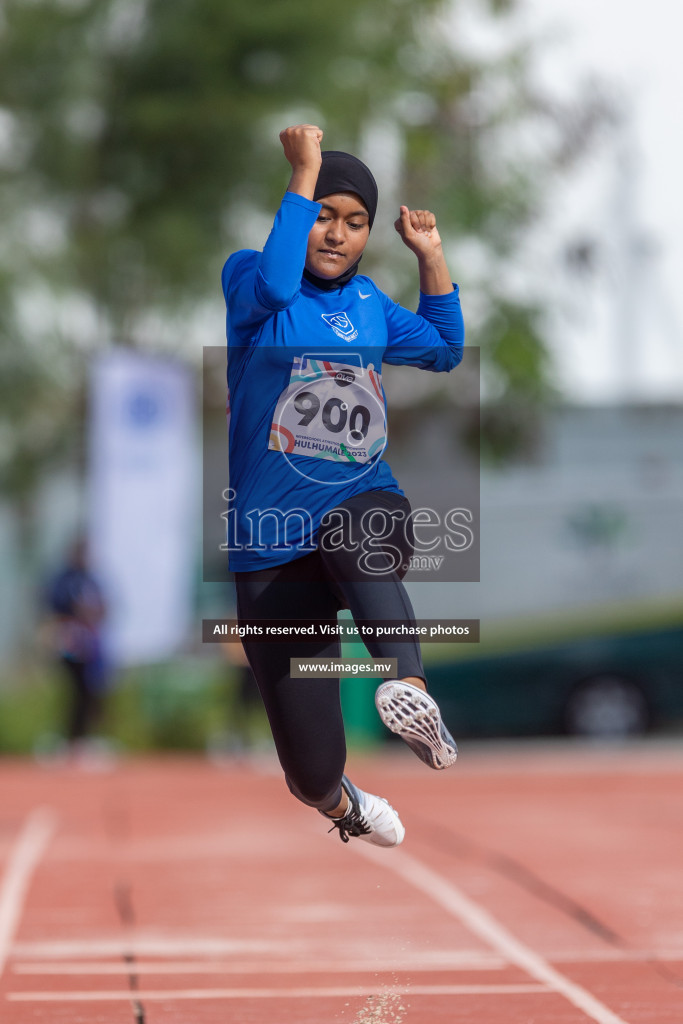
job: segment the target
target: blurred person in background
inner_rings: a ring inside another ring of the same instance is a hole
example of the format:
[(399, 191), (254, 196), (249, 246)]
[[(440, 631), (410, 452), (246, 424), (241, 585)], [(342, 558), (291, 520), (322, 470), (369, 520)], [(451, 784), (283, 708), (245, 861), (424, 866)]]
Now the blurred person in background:
[(229, 722), (223, 745), (223, 753), (239, 757), (243, 755), (255, 752), (263, 748), (262, 738), (257, 728), (257, 717), (263, 706), (259, 690), (253, 673), (241, 643), (227, 643), (219, 645), (224, 659), (229, 666), (231, 688), (229, 710)]
[(110, 674), (103, 647), (102, 630), (106, 615), (106, 603), (101, 585), (90, 569), (86, 539), (79, 535), (70, 548), (64, 565), (48, 583), (45, 596), (45, 604), (51, 616), (50, 645), (56, 655), (68, 688), (68, 696), (64, 731), (68, 744), (69, 753), (76, 759), (94, 752), (92, 741), (94, 731), (101, 721)]
[[(263, 704), (256, 680), (241, 642), (218, 644), (220, 653), (226, 665), (227, 688), (226, 697), (227, 718), (225, 728), (209, 738), (207, 749), (210, 757), (220, 763), (223, 759), (240, 758), (271, 750), (271, 743), (264, 743), (263, 731), (260, 726), (263, 715)], [(226, 596), (224, 616), (236, 619), (236, 594), (232, 574)]]

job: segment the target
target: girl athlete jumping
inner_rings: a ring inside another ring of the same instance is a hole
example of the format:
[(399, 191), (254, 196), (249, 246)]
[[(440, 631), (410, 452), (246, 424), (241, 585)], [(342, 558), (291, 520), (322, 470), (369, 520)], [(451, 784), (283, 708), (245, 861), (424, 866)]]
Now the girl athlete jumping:
[[(464, 331), (457, 286), (452, 284), (433, 213), (401, 206), (395, 229), (419, 262), (420, 303), (414, 314), (383, 295), (371, 279), (356, 272), (377, 210), (377, 185), (367, 166), (350, 154), (321, 150), (322, 131), (315, 125), (296, 125), (279, 133), (292, 176), (263, 251), (244, 250), (234, 253), (223, 267), (222, 282), (227, 308), (230, 472), (228, 546), (236, 583), (238, 621), (245, 634), (243, 644), (260, 689), (287, 784), (297, 798), (329, 818), (345, 843), (351, 835), (380, 846), (398, 846), (405, 834), (400, 818), (386, 800), (358, 789), (344, 774), (346, 749), (338, 679), (311, 676), (292, 678), (292, 660), (338, 658), (337, 611), (349, 608), (357, 625), (385, 621), (416, 622), (403, 580), (413, 548), (410, 505), (381, 455), (386, 443), (386, 404), (381, 382), (381, 362), (440, 372), (452, 370), (462, 359)], [(374, 697), (381, 719), (431, 768), (442, 769), (454, 764), (458, 750), (428, 692), (418, 642), (367, 640), (373, 658), (397, 658), (398, 678), (384, 680)], [(322, 639), (302, 640), (283, 625), (282, 639), (263, 641), (263, 622), (315, 624)]]

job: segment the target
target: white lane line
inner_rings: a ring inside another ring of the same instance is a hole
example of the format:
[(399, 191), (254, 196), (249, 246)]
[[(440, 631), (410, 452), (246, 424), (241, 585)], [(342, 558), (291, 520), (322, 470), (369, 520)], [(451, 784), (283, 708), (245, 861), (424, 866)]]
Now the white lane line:
[[(271, 974), (352, 973), (374, 973), (403, 971), (413, 973), (498, 971), (509, 965), (502, 957), (485, 955), (478, 958), (473, 957), (456, 963), (444, 956), (425, 962), (398, 959), (351, 961), (341, 959), (330, 961), (313, 960), (290, 962), (263, 962), (167, 961), (135, 961), (135, 974), (145, 974), (256, 974), (266, 976)], [(12, 965), (12, 973), (23, 975), (80, 975), (85, 976), (130, 974), (130, 966), (120, 961), (112, 962), (17, 963)]]
[[(186, 959), (197, 957), (215, 959), (234, 956), (241, 959), (232, 961), (249, 970), (244, 964), (252, 964), (259, 973), (266, 972), (265, 957), (271, 957), (272, 964), (297, 962), (310, 961), (307, 971), (315, 961), (320, 947), (312, 943), (295, 940), (272, 942), (203, 939), (199, 938), (157, 939), (137, 934), (131, 936), (126, 945), (127, 951), (138, 957), (162, 957)], [(41, 961), (106, 958), (120, 959), (121, 953), (121, 940), (62, 940), (51, 942), (16, 942), (12, 950), (14, 957)], [(370, 967), (380, 962), (404, 962), (409, 966), (457, 966), (466, 969), (473, 965), (494, 968), (507, 965), (507, 960), (487, 950), (443, 949), (437, 950), (414, 950), (409, 955), (399, 954), (394, 960), (386, 954), (383, 961), (370, 951), (360, 962)], [(349, 943), (326, 943), (325, 952), (332, 962), (357, 963), (359, 954), (357, 940), (350, 956)]]
[(554, 953), (549, 959), (557, 963), (621, 962), (637, 962), (664, 961), (683, 962), (683, 949), (673, 950), (660, 950), (654, 949), (648, 950), (626, 949), (598, 949), (590, 951), (566, 951)]
[[(157, 1000), (211, 1000), (261, 999), (367, 997), (385, 991), (392, 994), (405, 995), (445, 996), (472, 995), (548, 994), (547, 986), (535, 984), (504, 985), (434, 985), (384, 986), (314, 987), (279, 989), (248, 988), (222, 989), (144, 990), (136, 991), (136, 998), (142, 1002)], [(69, 991), (9, 993), (6, 998), (14, 1002), (89, 1002), (130, 1000), (130, 992), (106, 991)]]
[[(372, 958), (356, 961), (346, 960), (347, 950), (340, 948), (339, 956), (325, 965), (321, 960), (320, 972), (342, 965), (347, 970), (357, 971), (382, 969), (431, 970), (494, 970), (509, 965), (509, 960), (491, 952), (462, 950), (416, 951), (406, 961), (399, 958), (380, 960)], [(88, 941), (45, 943), (20, 942), (14, 944), (11, 951), (14, 956), (31, 957), (46, 961), (43, 965), (27, 964), (11, 968), (19, 973), (52, 973), (48, 960), (59, 961), (66, 957), (88, 957), (92, 959), (120, 954), (120, 941)], [(658, 950), (618, 949), (571, 950), (555, 951), (547, 960), (552, 963), (647, 962), (654, 959), (661, 962), (683, 962), (683, 948)], [(154, 956), (183, 957), (202, 956), (213, 957), (229, 955), (239, 944), (241, 953), (247, 952), (243, 944), (196, 940), (188, 942), (160, 942), (133, 939), (129, 950), (137, 956)], [(296, 972), (302, 963), (300, 959), (295, 962), (281, 961), (264, 962), (260, 960), (226, 962), (224, 970), (236, 973)], [(300, 956), (309, 958), (316, 951), (308, 947), (299, 949)], [(285, 943), (279, 951), (292, 953), (292, 943)], [(307, 973), (316, 969), (316, 961), (310, 961), (306, 968)], [(264, 950), (271, 954), (275, 951), (272, 943)], [(147, 969), (143, 962), (139, 968)]]
[[(281, 954), (292, 955), (293, 941), (238, 940), (206, 938), (181, 937), (177, 939), (133, 935), (126, 942), (127, 950), (138, 956), (208, 956), (247, 955), (261, 956), (265, 954), (276, 955)], [(121, 956), (121, 938), (107, 938), (88, 940), (21, 941), (13, 944), (13, 956), (46, 958), (116, 956)]]
[(391, 870), (429, 897), (510, 962), (522, 968), (534, 979), (565, 998), (597, 1024), (628, 1024), (625, 1020), (616, 1014), (585, 989), (559, 972), (546, 960), (511, 933), (486, 910), (467, 896), (451, 882), (413, 856), (402, 851), (388, 853), (359, 842), (353, 849), (375, 863), (379, 863), (384, 871)]
[(3, 973), (21, 917), (33, 874), (54, 832), (56, 819), (51, 811), (45, 808), (37, 808), (27, 818), (9, 856), (0, 887), (0, 978)]

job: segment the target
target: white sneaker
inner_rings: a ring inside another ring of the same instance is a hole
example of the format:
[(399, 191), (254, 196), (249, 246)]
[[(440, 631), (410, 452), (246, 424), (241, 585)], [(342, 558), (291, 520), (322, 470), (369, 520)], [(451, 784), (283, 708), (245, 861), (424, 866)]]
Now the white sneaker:
[(376, 707), (383, 722), (390, 730), (400, 736), (421, 760), (433, 769), (444, 769), (454, 764), (457, 758), (457, 748), (455, 742), (444, 724), (437, 704), (426, 692), (411, 684), (393, 679), (378, 686), (375, 697)]
[(350, 837), (357, 837), (376, 846), (387, 847), (396, 847), (403, 841), (405, 829), (398, 815), (385, 799), (365, 792), (359, 789), (344, 775), (342, 779), (342, 785), (349, 798), (349, 807), (342, 818), (335, 818), (325, 815), (339, 831), (342, 842), (348, 842)]

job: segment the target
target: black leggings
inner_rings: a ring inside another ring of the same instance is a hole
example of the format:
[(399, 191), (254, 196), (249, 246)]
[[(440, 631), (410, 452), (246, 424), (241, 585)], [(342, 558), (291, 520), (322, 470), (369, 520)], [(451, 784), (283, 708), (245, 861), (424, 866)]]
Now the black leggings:
[[(409, 518), (410, 506), (406, 498), (391, 491), (370, 491), (343, 502), (323, 518), (316, 551), (274, 568), (236, 573), (237, 613), (241, 626), (257, 619), (282, 619), (336, 623), (338, 610), (349, 608), (356, 624), (396, 619), (409, 624), (415, 623), (413, 608), (402, 581), (413, 549)], [(300, 801), (327, 812), (341, 803), (341, 779), (347, 757), (338, 679), (322, 678), (290, 679), (290, 658), (340, 657), (340, 640), (335, 638), (303, 643), (298, 639), (264, 643), (249, 637), (242, 642), (263, 698), (277, 751), (290, 790)], [(398, 658), (398, 678), (425, 677), (418, 643), (387, 640), (369, 640), (366, 645), (373, 659)], [(351, 531), (348, 541), (361, 534), (361, 521), (367, 537), (368, 517), (374, 509), (378, 514), (374, 536), (380, 539), (369, 542), (369, 562), (374, 572), (368, 575), (358, 564), (364, 553), (350, 543), (340, 543), (340, 522)], [(391, 571), (378, 573), (378, 569), (394, 567)]]

